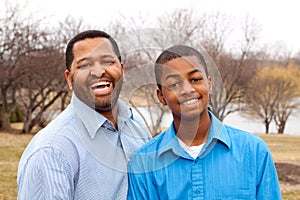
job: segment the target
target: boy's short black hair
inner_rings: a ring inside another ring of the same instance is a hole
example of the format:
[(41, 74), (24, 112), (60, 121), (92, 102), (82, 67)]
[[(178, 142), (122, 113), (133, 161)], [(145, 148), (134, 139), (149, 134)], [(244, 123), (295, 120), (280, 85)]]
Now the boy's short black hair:
[(163, 51), (156, 60), (154, 68), (155, 72), (155, 76), (157, 85), (160, 90), (162, 89), (161, 82), (162, 65), (169, 61), (174, 59), (177, 58), (185, 56), (196, 56), (199, 62), (203, 67), (205, 71), (206, 75), (208, 75), (207, 65), (205, 60), (201, 53), (197, 50), (189, 46), (183, 45), (175, 45)]
[(74, 44), (79, 41), (83, 40), (87, 38), (95, 38), (99, 37), (102, 38), (106, 38), (110, 41), (113, 48), (114, 53), (116, 54), (120, 62), (121, 62), (121, 57), (119, 48), (115, 40), (110, 35), (103, 31), (97, 30), (88, 30), (80, 33), (75, 36), (68, 42), (65, 54), (66, 64), (66, 69), (69, 70), (70, 70), (74, 57), (73, 50)]

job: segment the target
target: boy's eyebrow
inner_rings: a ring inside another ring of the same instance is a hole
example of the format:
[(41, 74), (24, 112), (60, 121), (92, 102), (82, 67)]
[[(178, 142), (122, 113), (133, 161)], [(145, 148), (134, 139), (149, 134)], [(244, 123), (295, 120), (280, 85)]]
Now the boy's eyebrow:
[(202, 73), (202, 71), (198, 69), (196, 69), (192, 70), (192, 71), (187, 74), (190, 75), (191, 75), (198, 72)]
[(165, 80), (168, 80), (170, 78), (177, 78), (181, 76), (178, 74), (170, 74), (166, 76)]
[[(165, 80), (169, 79), (170, 78), (177, 78), (181, 76), (178, 74), (170, 74), (166, 76)], [(192, 71), (187, 74), (190, 75), (191, 75), (198, 72), (202, 73), (202, 71), (198, 69), (196, 69), (192, 70)]]

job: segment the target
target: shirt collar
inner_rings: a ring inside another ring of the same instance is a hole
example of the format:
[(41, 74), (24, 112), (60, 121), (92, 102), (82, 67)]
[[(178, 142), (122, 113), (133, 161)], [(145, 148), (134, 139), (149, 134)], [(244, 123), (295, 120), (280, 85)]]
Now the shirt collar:
[[(231, 146), (231, 142), (228, 134), (224, 124), (219, 120), (209, 111), (209, 113), (211, 120), (211, 125), (210, 127), (208, 139), (203, 148), (200, 154), (201, 158), (208, 154), (213, 147), (215, 143), (215, 142), (219, 141), (223, 143), (228, 148), (232, 147)], [(160, 145), (159, 152), (158, 151), (159, 156), (166, 152), (171, 150), (175, 154), (179, 156), (186, 157), (187, 153), (181, 148), (175, 133), (174, 124), (173, 122), (170, 127), (166, 130), (162, 138)]]
[[(80, 120), (87, 130), (89, 135), (92, 139), (94, 139), (97, 132), (100, 127), (109, 127), (111, 123), (104, 116), (100, 114), (80, 100), (77, 96), (73, 93), (71, 101), (71, 105), (73, 109), (76, 118)], [(123, 102), (119, 101), (118, 102), (118, 127), (121, 128), (126, 120), (133, 118), (132, 110), (127, 107)]]

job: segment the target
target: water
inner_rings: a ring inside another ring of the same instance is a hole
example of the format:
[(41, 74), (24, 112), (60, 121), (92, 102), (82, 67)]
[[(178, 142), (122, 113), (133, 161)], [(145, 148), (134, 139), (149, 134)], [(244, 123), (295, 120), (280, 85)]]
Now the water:
[[(255, 119), (247, 118), (243, 116), (238, 112), (229, 115), (224, 119), (224, 123), (253, 133), (265, 133), (265, 124)], [(299, 135), (300, 137), (300, 117), (299, 112), (295, 112), (295, 114), (290, 116), (286, 124), (285, 131), (284, 129), (284, 134), (289, 135)], [(273, 121), (270, 125), (269, 132), (272, 133), (277, 133), (276, 127)]]
[[(229, 115), (224, 119), (224, 123), (231, 126), (250, 132), (255, 133), (265, 133), (265, 128), (264, 123), (261, 122), (255, 119), (247, 118), (241, 115), (241, 113), (237, 112), (236, 113), (232, 113)], [(290, 116), (287, 122), (284, 134), (289, 135), (299, 135), (300, 137), (300, 109)], [(161, 127), (168, 127), (172, 121), (172, 117), (170, 112), (166, 112), (163, 118), (161, 125)], [(146, 119), (150, 119), (150, 117), (149, 113), (146, 108), (141, 107), (137, 109), (139, 109)], [(274, 123), (272, 122), (270, 125), (269, 132), (270, 134), (275, 133), (277, 133), (277, 131)], [(156, 113), (154, 108), (152, 108), (152, 114)]]

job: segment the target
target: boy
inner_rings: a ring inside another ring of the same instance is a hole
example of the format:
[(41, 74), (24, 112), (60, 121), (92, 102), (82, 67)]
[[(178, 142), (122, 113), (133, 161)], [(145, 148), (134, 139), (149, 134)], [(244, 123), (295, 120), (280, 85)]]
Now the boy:
[(226, 125), (219, 121), (208, 109), (209, 96), (212, 86), (212, 79), (208, 77), (206, 63), (202, 55), (196, 50), (188, 46), (176, 45), (162, 52), (156, 61), (155, 68), (156, 81), (158, 86), (157, 95), (161, 103), (170, 107), (173, 117), (173, 122), (170, 127), (136, 152), (129, 163), (129, 184), (128, 199), (228, 199), (281, 199), (279, 184), (277, 174), (271, 154), (266, 144), (257, 136)]

